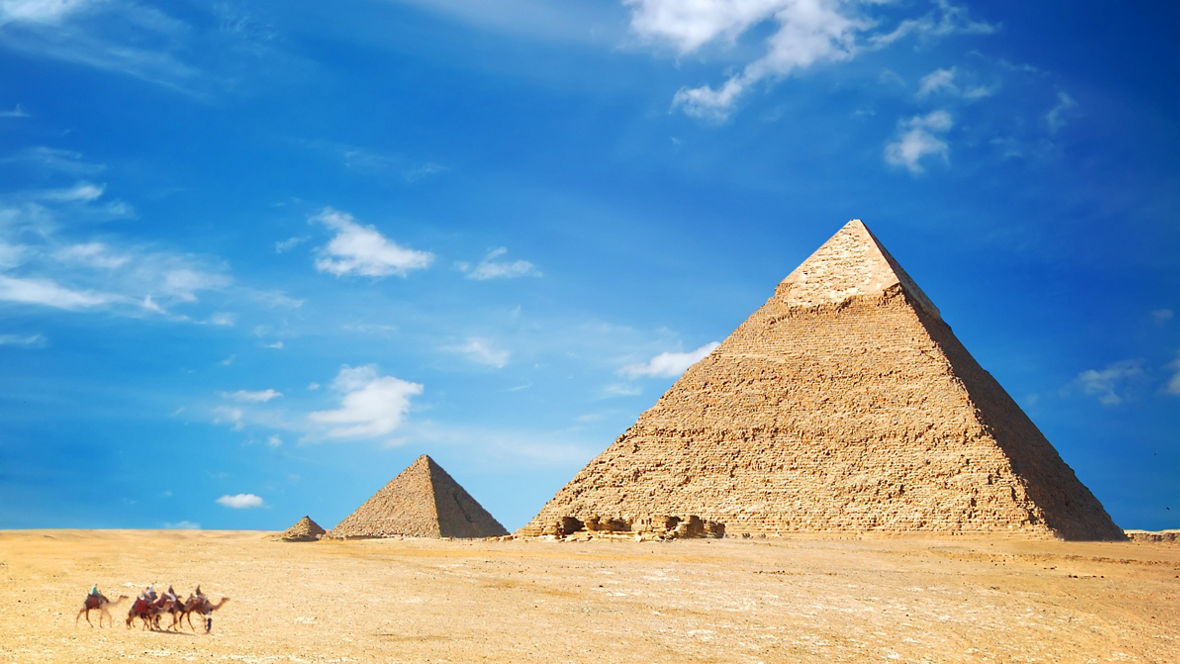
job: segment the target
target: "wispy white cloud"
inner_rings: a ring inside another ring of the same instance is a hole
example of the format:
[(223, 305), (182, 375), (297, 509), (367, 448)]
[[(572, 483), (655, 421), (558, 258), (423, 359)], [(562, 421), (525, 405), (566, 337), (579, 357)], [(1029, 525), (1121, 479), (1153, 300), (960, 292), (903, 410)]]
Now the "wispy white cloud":
[(107, 293), (73, 290), (47, 279), (10, 277), (5, 275), (0, 275), (0, 301), (4, 301), (45, 306), (68, 310), (79, 310), (104, 306), (118, 300), (117, 296)]
[(0, 270), (7, 270), (18, 266), (24, 262), (27, 250), (25, 246), (0, 242)]
[(932, 39), (956, 33), (985, 33), (994, 31), (994, 26), (968, 19), (966, 9), (952, 5), (946, 0), (936, 0), (934, 10), (920, 17), (903, 20), (890, 32), (873, 32), (882, 22), (865, 16), (861, 8), (881, 4), (867, 0), (699, 0), (688, 2), (678, 0), (623, 0), (632, 10), (630, 28), (640, 39), (650, 43), (670, 45), (682, 55), (697, 51), (710, 44), (732, 46), (739, 37), (767, 24), (772, 25), (764, 53), (719, 85), (679, 89), (673, 99), (673, 105), (691, 116), (713, 121), (722, 121), (728, 118), (739, 98), (759, 81), (777, 79), (822, 63), (850, 60), (866, 50), (883, 48), (905, 37)]
[(62, 261), (83, 264), (104, 269), (114, 269), (123, 266), (131, 259), (127, 256), (116, 254), (104, 243), (96, 242), (68, 245), (54, 252), (54, 257)]
[(0, 334), (0, 346), (14, 346), (30, 348), (43, 348), (47, 343), (47, 339), (41, 334), (26, 335), (4, 334)]
[(871, 48), (882, 48), (908, 37), (915, 37), (921, 40), (928, 40), (942, 38), (955, 34), (993, 34), (999, 29), (998, 25), (971, 19), (965, 6), (954, 6), (947, 0), (935, 0), (933, 10), (920, 17), (902, 20), (892, 31), (871, 35), (867, 41)]
[(267, 445), (271, 447), (277, 447), (281, 446), (283, 442), (281, 437), (277, 435), (270, 435), (267, 439)]
[(1167, 366), (1173, 373), (1164, 387), (1164, 392), (1171, 395), (1180, 396), (1180, 353), (1178, 353), (1176, 359)]
[(31, 115), (25, 111), (18, 103), (13, 109), (0, 111), (0, 118), (27, 118)]
[(634, 364), (623, 367), (619, 373), (633, 378), (645, 376), (658, 377), (672, 377), (679, 376), (691, 366), (702, 359), (719, 346), (719, 342), (714, 341), (689, 352), (664, 352), (657, 355), (645, 363)]
[(189, 44), (193, 31), (188, 24), (154, 7), (128, 2), (111, 2), (104, 0), (3, 0), (0, 4), (0, 44), (31, 56), (60, 60), (129, 76), (194, 96), (202, 96), (197, 88), (201, 72), (181, 59), (180, 50)]
[[(22, 238), (20, 244), (0, 241), (0, 300), (74, 310), (101, 311), (141, 318), (145, 313), (163, 316), (175, 321), (204, 322), (200, 319), (169, 311), (174, 305), (197, 303), (205, 292), (226, 292), (233, 281), (221, 260), (122, 243), (107, 237), (100, 241), (85, 235), (90, 227), (75, 223), (79, 219), (106, 219), (130, 208), (119, 202), (104, 202), (104, 186), (83, 182), (64, 188), (10, 192), (0, 195), (0, 237)], [(230, 322), (225, 314), (215, 314), (207, 322), (214, 325)]]
[[(732, 3), (724, 0), (684, 3), (673, 0), (638, 0), (632, 26), (640, 33), (672, 40), (685, 53), (723, 35), (730, 40), (757, 24), (772, 19), (776, 24), (775, 32), (767, 41), (767, 51), (718, 87), (704, 86), (677, 90), (672, 104), (691, 116), (716, 121), (727, 119), (737, 99), (753, 85), (764, 79), (782, 77), (820, 62), (849, 60), (854, 56), (857, 33), (867, 28), (869, 23), (848, 12), (837, 0), (816, 0)], [(727, 11), (736, 4), (748, 9), (742, 12)]]
[(302, 236), (294, 236), (282, 241), (276, 242), (274, 246), (276, 253), (284, 253), (307, 241), (309, 238)]
[(1111, 364), (1104, 368), (1096, 370), (1092, 369), (1079, 373), (1075, 382), (1085, 394), (1098, 397), (1099, 402), (1104, 405), (1111, 406), (1121, 404), (1126, 398), (1126, 391), (1130, 384), (1145, 376), (1141, 360), (1125, 360)]
[(94, 176), (106, 169), (106, 165), (89, 161), (79, 152), (45, 146), (33, 146), (2, 157), (0, 163), (15, 163), (44, 172), (65, 174), (73, 177)]
[(472, 338), (461, 344), (442, 347), (443, 351), (461, 354), (467, 357), (474, 362), (497, 368), (502, 368), (507, 365), (511, 355), (509, 351), (493, 347), (488, 340), (480, 338)]
[[(920, 79), (916, 96), (921, 99), (936, 95), (947, 95), (971, 101), (990, 96), (996, 92), (996, 87), (983, 85), (971, 82), (970, 73), (965, 78), (956, 67), (941, 69), (936, 69)], [(961, 79), (967, 78), (966, 83)]]
[(1163, 308), (1154, 310), (1150, 311), (1152, 319), (1158, 324), (1162, 325), (1168, 322), (1174, 318), (1174, 311), (1167, 308)]
[(915, 116), (899, 124), (899, 135), (896, 140), (886, 145), (885, 152), (885, 159), (890, 165), (903, 166), (915, 174), (923, 172), (922, 161), (929, 156), (941, 157), (944, 161), (948, 160), (949, 146), (940, 136), (948, 131), (953, 126), (953, 120), (947, 111), (937, 110), (923, 116)]
[(241, 402), (264, 403), (283, 396), (281, 392), (269, 388), (265, 390), (255, 391), (240, 390), (233, 392), (221, 393), (226, 398)]
[(241, 509), (257, 508), (263, 506), (264, 501), (260, 496), (250, 493), (240, 493), (232, 495), (224, 495), (216, 499), (217, 503), (228, 508)]
[(507, 261), (497, 260), (507, 254), (507, 248), (500, 247), (490, 251), (481, 261), (473, 266), (466, 262), (456, 262), (456, 268), (465, 273), (469, 279), (480, 280), (487, 280), (501, 278), (538, 277), (542, 275), (533, 263), (523, 260)]
[(300, 139), (295, 143), (329, 156), (348, 169), (369, 176), (391, 176), (398, 177), (406, 183), (413, 184), (448, 171), (447, 166), (431, 161), (422, 161), (405, 155), (344, 143), (319, 139), (312, 140)]
[(642, 389), (637, 385), (621, 383), (613, 383), (606, 385), (603, 389), (603, 393), (608, 396), (636, 396), (642, 393)]
[[(245, 426), (245, 413), (243, 409), (239, 407), (221, 406), (213, 408), (214, 423), (219, 424), (228, 424), (235, 430), (242, 430)], [(226, 365), (224, 361), (221, 364)]]
[(1077, 102), (1069, 95), (1062, 91), (1058, 91), (1057, 96), (1057, 103), (1046, 113), (1045, 118), (1046, 123), (1050, 131), (1055, 133), (1061, 129), (1065, 124), (1067, 120), (1077, 106)]
[(411, 271), (428, 267), (434, 258), (431, 253), (404, 248), (384, 236), (373, 227), (359, 224), (350, 214), (325, 207), (320, 213), (311, 217), (311, 221), (321, 224), (337, 232), (328, 244), (318, 250), (319, 255), (315, 262), (316, 268), (321, 271), (341, 276), (352, 274), (377, 277), (393, 275), (404, 276)]
[(955, 73), (953, 68), (948, 69), (937, 69), (923, 77), (919, 82), (919, 86), (917, 96), (921, 98), (942, 90), (951, 90), (956, 89), (954, 82)]
[(331, 386), (341, 395), (340, 407), (334, 410), (316, 411), (309, 414), (308, 419), (324, 438), (341, 440), (350, 439), (369, 439), (389, 434), (400, 426), (404, 417), (409, 410), (411, 397), (423, 393), (423, 385), (406, 381), (392, 376), (380, 376), (375, 364), (356, 367), (343, 366)]
[(100, 3), (96, 0), (0, 0), (0, 24), (12, 22), (42, 23), (57, 24), (70, 15)]
[(216, 312), (207, 319), (207, 323), (210, 325), (222, 327), (231, 327), (235, 325), (237, 318), (236, 314), (227, 312)]
[(47, 200), (70, 201), (92, 201), (101, 197), (105, 190), (106, 184), (97, 185), (89, 182), (80, 182), (70, 188), (47, 190), (39, 193), (38, 197)]

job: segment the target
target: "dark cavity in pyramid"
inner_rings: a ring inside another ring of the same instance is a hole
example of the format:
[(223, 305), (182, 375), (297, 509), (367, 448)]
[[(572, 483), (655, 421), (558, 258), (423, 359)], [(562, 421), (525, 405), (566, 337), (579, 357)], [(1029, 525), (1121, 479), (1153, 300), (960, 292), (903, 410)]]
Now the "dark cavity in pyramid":
[(336, 526), (328, 535), (334, 538), (368, 538), (401, 536), (474, 538), (506, 535), (507, 531), (443, 469), (427, 455), (423, 455)]
[(305, 515), (288, 529), (281, 536), (281, 540), (294, 542), (315, 541), (324, 535), (326, 531), (308, 516)]
[(993, 534), (1080, 540), (1120, 540), (1126, 538), (1100, 504), (998, 382), (975, 361), (944, 322), (937, 308), (859, 220), (852, 220), (779, 284), (773, 296), (709, 355), (687, 370), (649, 410), (551, 499), (520, 535), (562, 534), (582, 529), (662, 532), (693, 517), (729, 535), (810, 532)]

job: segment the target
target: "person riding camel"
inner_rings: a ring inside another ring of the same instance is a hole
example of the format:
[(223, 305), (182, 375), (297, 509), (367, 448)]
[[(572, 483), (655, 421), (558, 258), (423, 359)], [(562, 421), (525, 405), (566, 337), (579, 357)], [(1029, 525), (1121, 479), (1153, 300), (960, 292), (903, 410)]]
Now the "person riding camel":
[(93, 584), (92, 587), (89, 592), (89, 596), (96, 597), (100, 595), (96, 584)]
[(167, 590), (165, 594), (166, 598), (174, 603), (179, 601), (177, 596), (174, 591), (173, 587), (170, 585)]
[(145, 600), (154, 602), (158, 596), (154, 588), (154, 583), (150, 585), (140, 594), (139, 598)]

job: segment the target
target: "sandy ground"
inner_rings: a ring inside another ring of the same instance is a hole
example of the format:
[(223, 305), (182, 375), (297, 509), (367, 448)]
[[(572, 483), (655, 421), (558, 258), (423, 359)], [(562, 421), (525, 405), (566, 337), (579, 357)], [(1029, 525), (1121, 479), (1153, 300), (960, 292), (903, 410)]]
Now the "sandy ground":
[[(1180, 662), (1180, 544), (1074, 543), (979, 540), (785, 538), (780, 540), (705, 540), (668, 543), (402, 540), (282, 543), (261, 532), (107, 531), (0, 531), (0, 662), (103, 662), (112, 661), (241, 662), (538, 662), (1162, 662)], [(232, 598), (216, 613), (211, 634), (150, 632), (123, 626), (129, 602), (115, 608), (115, 627), (74, 626), (75, 616), (92, 582), (110, 596), (133, 594), (151, 581), (186, 595), (198, 582), (211, 598)]]

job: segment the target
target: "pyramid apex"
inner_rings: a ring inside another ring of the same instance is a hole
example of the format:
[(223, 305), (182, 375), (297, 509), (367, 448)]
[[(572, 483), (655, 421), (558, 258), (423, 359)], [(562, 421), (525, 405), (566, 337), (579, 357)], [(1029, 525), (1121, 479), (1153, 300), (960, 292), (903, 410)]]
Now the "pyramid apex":
[(857, 296), (880, 294), (898, 284), (916, 304), (936, 317), (940, 317), (940, 311), (910, 277), (860, 219), (851, 219), (784, 279), (779, 290), (786, 295), (788, 306), (812, 307), (824, 304), (837, 304)]

